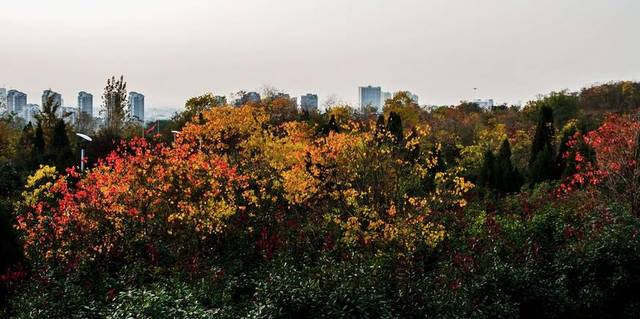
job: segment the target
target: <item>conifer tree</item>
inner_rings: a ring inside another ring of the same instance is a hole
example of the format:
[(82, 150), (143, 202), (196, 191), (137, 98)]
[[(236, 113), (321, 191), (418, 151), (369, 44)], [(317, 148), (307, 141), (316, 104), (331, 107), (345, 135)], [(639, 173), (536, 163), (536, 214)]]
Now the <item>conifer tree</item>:
[(547, 106), (541, 106), (539, 117), (536, 128), (531, 150), (531, 157), (529, 163), (529, 178), (531, 183), (534, 184), (544, 181), (554, 179), (557, 174), (557, 167), (555, 163), (553, 141), (555, 133), (553, 125), (553, 112), (551, 108)]
[(59, 119), (55, 126), (52, 139), (51, 150), (51, 158), (57, 168), (61, 170), (69, 166), (73, 158), (73, 154), (67, 133), (66, 124), (63, 119)]
[(572, 125), (567, 127), (563, 130), (557, 155), (556, 156), (557, 169), (556, 176), (559, 177), (565, 176), (570, 173), (570, 169), (568, 166), (567, 158), (565, 158), (565, 154), (571, 150), (567, 144), (575, 134), (577, 131), (576, 125)]
[(390, 112), (389, 117), (387, 121), (387, 129), (391, 134), (394, 138), (395, 143), (400, 143), (403, 141), (404, 137), (403, 132), (402, 121), (400, 115), (394, 112)]
[(502, 144), (496, 159), (496, 170), (495, 168), (496, 175), (495, 179), (496, 183), (496, 189), (505, 192), (515, 192), (519, 190), (521, 186), (521, 178), (519, 173), (512, 163), (511, 158), (511, 148), (508, 139), (505, 139)]
[(328, 123), (325, 127), (324, 126), (323, 133), (324, 135), (328, 135), (331, 132), (338, 132), (339, 130), (339, 128), (336, 120), (335, 115), (332, 114)]
[(496, 188), (496, 164), (494, 154), (491, 150), (487, 150), (484, 155), (483, 162), (478, 179), (478, 184), (485, 187), (490, 188)]
[(35, 154), (44, 154), (45, 150), (45, 143), (44, 132), (42, 126), (40, 122), (38, 122), (33, 139), (33, 145)]

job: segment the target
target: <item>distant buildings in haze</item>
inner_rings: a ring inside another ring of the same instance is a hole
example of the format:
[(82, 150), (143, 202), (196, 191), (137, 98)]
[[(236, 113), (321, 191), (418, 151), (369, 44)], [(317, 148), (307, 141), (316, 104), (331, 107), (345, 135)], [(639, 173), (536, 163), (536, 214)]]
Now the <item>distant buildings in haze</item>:
[(381, 87), (374, 87), (369, 85), (365, 87), (359, 87), (359, 103), (361, 108), (372, 107), (376, 109), (376, 111), (380, 111), (382, 106), (382, 92)]
[(245, 105), (251, 103), (258, 103), (261, 101), (261, 97), (259, 93), (251, 91), (252, 92), (246, 92), (235, 101), (235, 106), (240, 106)]
[[(384, 105), (386, 101), (393, 98), (393, 94), (389, 92), (382, 91), (381, 87), (374, 87), (369, 85), (365, 87), (359, 87), (359, 104), (361, 108), (369, 107), (373, 107), (377, 112), (381, 112)], [(419, 102), (418, 96), (408, 91), (405, 91), (409, 96), (414, 103), (418, 104)]]
[(35, 124), (37, 120), (36, 116), (40, 113), (40, 110), (39, 105), (35, 104), (26, 104), (18, 115), (20, 117), (26, 122), (24, 123), (30, 123)]
[(131, 116), (141, 122), (144, 122), (145, 118), (144, 117), (144, 95), (136, 92), (129, 92), (129, 109)]
[(7, 96), (7, 107), (8, 111), (16, 113), (21, 113), (23, 108), (27, 105), (27, 95), (24, 93), (13, 89), (8, 91)]
[(79, 112), (88, 116), (92, 118), (93, 116), (93, 95), (89, 93), (82, 91), (78, 93), (78, 110)]
[(309, 94), (303, 95), (301, 96), (300, 101), (300, 106), (303, 111), (310, 112), (317, 111), (318, 107), (318, 97), (316, 94), (312, 94), (308, 93)]
[(50, 89), (46, 90), (44, 90), (42, 94), (42, 106), (46, 105), (48, 103), (52, 103), (52, 105), (56, 105), (61, 107), (63, 104), (62, 95)]
[(470, 102), (477, 104), (480, 108), (488, 109), (491, 109), (494, 105), (494, 100), (492, 99), (476, 99)]

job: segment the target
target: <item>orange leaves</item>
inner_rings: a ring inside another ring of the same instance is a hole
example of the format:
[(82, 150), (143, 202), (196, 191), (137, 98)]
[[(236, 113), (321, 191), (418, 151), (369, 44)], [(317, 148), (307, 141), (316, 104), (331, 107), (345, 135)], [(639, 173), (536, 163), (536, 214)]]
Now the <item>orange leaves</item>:
[[(154, 225), (165, 225), (160, 227), (175, 236), (206, 237), (222, 230), (225, 226), (226, 220), (237, 212), (236, 197), (246, 185), (246, 179), (222, 157), (189, 150), (182, 145), (177, 145), (173, 148), (148, 145), (144, 140), (134, 140), (119, 151), (113, 153), (73, 185), (63, 176), (38, 188), (29, 189), (25, 194), (25, 202), (18, 227), (26, 233), (25, 249), (31, 252), (31, 258), (69, 262), (80, 259), (93, 259), (96, 254), (111, 254), (115, 248), (123, 249), (135, 238), (152, 242), (165, 236), (164, 231), (154, 233)], [(48, 176), (56, 178), (49, 169), (36, 174), (32, 179), (33, 186)], [(38, 233), (52, 234), (38, 239)]]

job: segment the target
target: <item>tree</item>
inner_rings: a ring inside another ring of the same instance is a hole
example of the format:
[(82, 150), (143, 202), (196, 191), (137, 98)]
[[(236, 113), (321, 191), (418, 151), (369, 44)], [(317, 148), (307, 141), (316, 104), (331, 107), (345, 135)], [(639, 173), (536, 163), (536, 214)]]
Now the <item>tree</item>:
[(580, 115), (579, 98), (577, 94), (565, 90), (558, 92), (553, 92), (548, 95), (540, 97), (538, 100), (531, 102), (525, 106), (524, 113), (530, 118), (534, 117), (544, 108), (548, 108), (552, 110), (553, 114), (554, 122), (553, 122), (556, 127), (562, 127), (569, 121), (576, 118)]
[(531, 155), (529, 163), (529, 174), (530, 182), (533, 184), (552, 179), (556, 177), (557, 173), (557, 168), (555, 164), (553, 139), (555, 134), (553, 123), (553, 110), (548, 105), (543, 105), (540, 109), (538, 121), (535, 131), (534, 138), (532, 142)]
[(522, 182), (522, 177), (512, 163), (511, 156), (511, 147), (508, 139), (505, 139), (502, 144), (496, 159), (496, 176), (495, 180), (496, 180), (495, 188), (503, 192), (515, 192), (520, 189)]
[(63, 119), (59, 119), (55, 127), (53, 137), (52, 136), (51, 158), (54, 163), (59, 170), (69, 167), (72, 162), (73, 158), (73, 154), (67, 133), (66, 124)]
[(185, 110), (177, 113), (173, 115), (172, 119), (175, 124), (175, 129), (178, 130), (182, 128), (186, 123), (192, 120), (195, 116), (199, 116), (202, 112), (216, 106), (222, 106), (226, 105), (226, 100), (219, 96), (216, 96), (212, 93), (207, 93), (200, 96), (190, 98), (186, 101), (185, 106)]
[(122, 75), (119, 79), (113, 77), (107, 81), (102, 98), (103, 98), (103, 108), (101, 112), (105, 117), (104, 131), (113, 136), (119, 136), (124, 125), (128, 118), (127, 101), (127, 91), (126, 86), (127, 84), (124, 80)]
[(490, 188), (495, 188), (496, 182), (496, 166), (494, 154), (489, 150), (487, 150), (484, 155), (483, 162), (478, 179), (478, 184), (485, 187)]
[(323, 133), (324, 135), (328, 135), (331, 132), (339, 132), (339, 129), (335, 116), (333, 115), (332, 114), (328, 123), (323, 129)]
[(33, 147), (35, 154), (36, 155), (40, 154), (41, 155), (45, 153), (45, 143), (44, 132), (41, 123), (38, 122), (33, 139)]
[(395, 113), (401, 117), (404, 128), (412, 128), (419, 122), (422, 112), (421, 108), (419, 106), (411, 97), (407, 91), (401, 91), (394, 94), (392, 98), (386, 100), (383, 110), (385, 115), (389, 117), (391, 113)]
[(400, 115), (394, 112), (390, 112), (390, 113), (387, 120), (387, 129), (394, 138), (394, 142), (399, 143), (401, 143), (404, 139), (402, 121)]

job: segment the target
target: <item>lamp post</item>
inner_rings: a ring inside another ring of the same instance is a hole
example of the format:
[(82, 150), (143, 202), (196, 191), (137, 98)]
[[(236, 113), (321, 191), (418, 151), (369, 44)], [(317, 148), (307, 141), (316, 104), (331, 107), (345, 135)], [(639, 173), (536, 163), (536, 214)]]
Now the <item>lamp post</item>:
[(173, 130), (171, 130), (171, 132), (173, 135), (173, 140), (175, 143), (175, 139), (176, 135), (181, 133), (181, 131)]
[[(81, 171), (85, 170), (84, 169), (84, 147), (81, 147), (80, 167)], [(92, 140), (92, 138), (84, 134), (80, 133), (76, 133), (77, 137), (78, 136), (86, 141), (91, 142)]]

